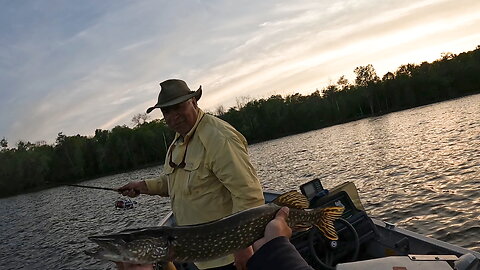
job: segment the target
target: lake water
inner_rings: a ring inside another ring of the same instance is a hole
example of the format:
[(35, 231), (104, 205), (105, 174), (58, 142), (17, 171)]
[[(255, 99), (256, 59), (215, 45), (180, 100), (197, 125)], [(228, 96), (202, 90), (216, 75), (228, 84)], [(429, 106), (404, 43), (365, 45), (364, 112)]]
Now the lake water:
[[(249, 149), (252, 160), (265, 189), (286, 191), (297, 188), (300, 184), (319, 177), (326, 189), (349, 180), (355, 183), (367, 212), (372, 216), (413, 231), (474, 250), (480, 251), (480, 137), (480, 94), (464, 98), (371, 118), (253, 145)], [(0, 269), (114, 269), (113, 264), (101, 262), (86, 256), (83, 251), (96, 245), (88, 241), (87, 236), (100, 233), (112, 233), (128, 228), (136, 228), (156, 225), (170, 209), (168, 199), (149, 196), (136, 197), (137, 207), (131, 210), (117, 210), (113, 205), (120, 196), (114, 192), (67, 187), (60, 187), (43, 191), (0, 200), (1, 225), (0, 236)], [(161, 166), (105, 177), (82, 183), (90, 185), (116, 187), (127, 182), (150, 178), (161, 173)]]

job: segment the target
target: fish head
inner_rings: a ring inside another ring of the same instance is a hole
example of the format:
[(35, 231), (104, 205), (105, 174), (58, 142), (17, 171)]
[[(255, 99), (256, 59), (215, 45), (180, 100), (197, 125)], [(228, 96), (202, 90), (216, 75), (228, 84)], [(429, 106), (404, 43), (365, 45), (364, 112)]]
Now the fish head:
[(142, 237), (130, 241), (121, 237), (103, 236), (91, 237), (88, 238), (99, 245), (98, 249), (88, 251), (87, 254), (98, 259), (119, 262), (125, 262), (139, 264), (153, 263), (167, 260), (169, 256), (169, 242), (167, 237)]

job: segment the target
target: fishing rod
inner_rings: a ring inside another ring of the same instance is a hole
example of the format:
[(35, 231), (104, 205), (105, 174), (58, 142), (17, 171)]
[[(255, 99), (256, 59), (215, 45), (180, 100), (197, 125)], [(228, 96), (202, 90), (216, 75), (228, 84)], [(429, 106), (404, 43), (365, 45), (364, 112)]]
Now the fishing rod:
[[(120, 209), (133, 209), (137, 203), (136, 201), (133, 201), (129, 198), (125, 199), (121, 198), (122, 199), (118, 199), (115, 203), (115, 208)], [(112, 191), (119, 192), (119, 190), (118, 189), (103, 187), (92, 186), (75, 184), (64, 184), (67, 186), (77, 187), (91, 189), (95, 189)]]
[(66, 186), (70, 186), (83, 188), (96, 189), (105, 190), (114, 191), (118, 192), (118, 190), (113, 188), (101, 187), (91, 186), (75, 184), (65, 184)]

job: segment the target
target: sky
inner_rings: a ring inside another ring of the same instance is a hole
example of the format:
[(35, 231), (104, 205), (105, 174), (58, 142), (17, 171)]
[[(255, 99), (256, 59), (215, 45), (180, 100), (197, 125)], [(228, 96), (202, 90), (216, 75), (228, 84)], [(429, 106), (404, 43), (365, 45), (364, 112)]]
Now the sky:
[[(13, 148), (18, 141), (54, 143), (59, 131), (69, 136), (78, 134), (92, 137), (96, 129), (111, 129), (117, 125), (133, 126), (131, 119), (156, 103), (161, 81), (172, 78), (184, 79), (193, 91), (202, 85), (203, 95), (198, 104), (205, 111), (214, 112), (222, 105), (225, 110), (245, 101), (268, 97), (275, 94), (286, 95), (297, 93), (307, 95), (337, 81), (342, 74), (353, 83), (355, 67), (372, 64), (380, 77), (404, 64), (435, 61), (445, 52), (458, 53), (474, 50), (480, 43), (480, 0), (288, 0), (245, 1), (241, 0), (187, 0), (183, 1), (143, 0), (86, 0), (78, 1), (56, 0), (0, 0), (0, 139), (5, 137)], [(159, 109), (150, 114), (150, 119), (163, 118)]]

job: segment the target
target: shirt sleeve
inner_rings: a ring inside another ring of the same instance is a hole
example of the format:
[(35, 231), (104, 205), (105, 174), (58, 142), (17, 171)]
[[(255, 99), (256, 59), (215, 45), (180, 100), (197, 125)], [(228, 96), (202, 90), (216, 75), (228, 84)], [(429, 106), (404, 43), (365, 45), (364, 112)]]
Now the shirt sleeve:
[(258, 206), (264, 204), (264, 200), (262, 188), (255, 171), (250, 161), (245, 143), (240, 140), (237, 136), (230, 136), (226, 137), (218, 138), (216, 147), (210, 147), (214, 149), (207, 149), (209, 160), (208, 162), (211, 169), (216, 176), (229, 191), (231, 193), (233, 205), (232, 208), (232, 213)]
[(272, 269), (279, 270), (314, 270), (301, 256), (295, 248), (286, 237), (277, 237), (266, 243), (258, 250), (254, 254), (247, 263), (247, 268), (250, 270), (268, 270)]
[(152, 194), (161, 195), (159, 196), (167, 197), (169, 196), (168, 189), (168, 179), (166, 175), (162, 174), (160, 177), (152, 179), (145, 180), (145, 182), (147, 186), (148, 191)]

